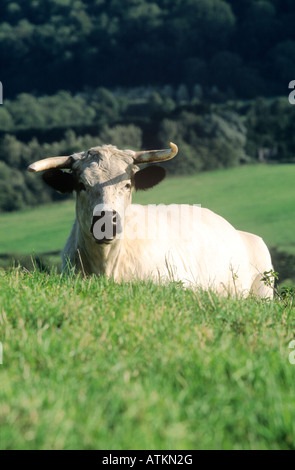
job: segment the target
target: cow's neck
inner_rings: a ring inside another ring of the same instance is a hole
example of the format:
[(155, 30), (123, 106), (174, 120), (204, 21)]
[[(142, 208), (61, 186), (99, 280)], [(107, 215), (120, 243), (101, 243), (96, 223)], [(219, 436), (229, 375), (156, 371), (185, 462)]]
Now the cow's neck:
[(116, 280), (117, 267), (119, 262), (122, 240), (116, 240), (110, 244), (96, 244), (91, 234), (90, 236), (83, 233), (79, 230), (77, 249), (79, 250), (83, 266), (84, 271), (89, 274), (94, 273), (98, 275), (105, 275), (108, 277), (114, 277)]

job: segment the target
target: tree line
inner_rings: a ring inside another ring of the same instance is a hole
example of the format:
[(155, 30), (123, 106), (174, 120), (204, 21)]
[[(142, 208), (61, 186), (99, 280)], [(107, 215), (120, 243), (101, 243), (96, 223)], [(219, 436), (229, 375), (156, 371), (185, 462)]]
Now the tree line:
[(65, 0), (2, 0), (0, 6), (0, 53), (1, 77), (7, 98), (12, 98), (21, 92), (43, 94), (53, 94), (61, 89), (76, 92), (87, 86), (112, 88), (117, 86), (160, 85), (185, 83), (190, 86), (197, 83), (203, 86), (216, 86), (222, 91), (227, 91), (239, 98), (252, 98), (258, 95), (270, 96), (283, 94), (288, 84), (295, 76), (295, 13), (293, 0)]

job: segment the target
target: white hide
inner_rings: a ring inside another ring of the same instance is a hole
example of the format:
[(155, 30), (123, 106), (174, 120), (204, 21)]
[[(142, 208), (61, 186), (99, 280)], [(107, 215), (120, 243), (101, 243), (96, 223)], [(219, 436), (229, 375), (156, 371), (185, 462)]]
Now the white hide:
[[(252, 292), (263, 297), (272, 297), (274, 292), (261, 281), (264, 272), (272, 269), (271, 259), (267, 248), (261, 238), (251, 234), (237, 231), (226, 220), (209, 210), (194, 206), (173, 205), (168, 207), (169, 216), (167, 218), (167, 207), (157, 207), (132, 205), (127, 209), (130, 216), (125, 219), (124, 238), (114, 240), (110, 245), (97, 245), (90, 234), (85, 238), (76, 220), (63, 253), (65, 267), (67, 260), (82, 270), (81, 261), (85, 272), (113, 277), (115, 281), (141, 279), (151, 279), (156, 282), (179, 281), (186, 287), (212, 289), (220, 293), (239, 294), (245, 296)], [(176, 224), (182, 214), (181, 225)], [(79, 249), (81, 258), (76, 255)]]

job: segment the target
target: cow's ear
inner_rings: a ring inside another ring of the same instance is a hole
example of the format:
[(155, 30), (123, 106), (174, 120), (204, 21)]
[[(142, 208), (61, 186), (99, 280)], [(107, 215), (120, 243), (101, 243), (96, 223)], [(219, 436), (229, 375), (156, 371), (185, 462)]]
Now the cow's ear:
[(58, 169), (51, 169), (46, 171), (41, 175), (45, 183), (57, 191), (64, 193), (68, 193), (72, 192), (75, 188), (75, 181), (73, 175), (70, 173), (64, 172)]
[(148, 166), (145, 168), (140, 170), (134, 174), (133, 179), (133, 183), (136, 190), (146, 190), (155, 186), (161, 182), (166, 176), (166, 171), (162, 166)]

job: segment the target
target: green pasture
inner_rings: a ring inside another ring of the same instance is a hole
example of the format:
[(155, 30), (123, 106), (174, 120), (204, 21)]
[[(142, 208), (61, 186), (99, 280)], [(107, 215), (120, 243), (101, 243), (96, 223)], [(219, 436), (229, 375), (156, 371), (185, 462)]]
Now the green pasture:
[(294, 351), (295, 312), (292, 299), (270, 301), (253, 299), (220, 298), (211, 293), (183, 290), (177, 283), (161, 286), (141, 282), (116, 284), (103, 278), (71, 276), (24, 271), (20, 268), (7, 272), (0, 269), (0, 337), (3, 353), (0, 368), (0, 449), (104, 449), (113, 450), (144, 449), (163, 450), (208, 449), (295, 449), (295, 378)]

